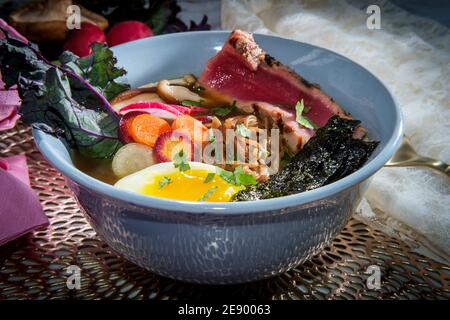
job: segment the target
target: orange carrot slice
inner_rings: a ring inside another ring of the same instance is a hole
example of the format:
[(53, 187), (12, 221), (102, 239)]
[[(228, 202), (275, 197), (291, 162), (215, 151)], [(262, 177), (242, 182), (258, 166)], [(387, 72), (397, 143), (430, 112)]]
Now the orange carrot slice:
[(157, 139), (160, 134), (171, 130), (170, 125), (164, 120), (155, 116), (148, 114), (142, 114), (137, 116), (133, 119), (129, 128), (131, 136), (135, 142), (144, 144), (153, 147)]
[(191, 138), (194, 142), (198, 143), (202, 143), (207, 140), (207, 134), (208, 130), (206, 126), (204, 125), (198, 120), (188, 115), (181, 115), (174, 120), (172, 124), (172, 130), (178, 130), (186, 132)]

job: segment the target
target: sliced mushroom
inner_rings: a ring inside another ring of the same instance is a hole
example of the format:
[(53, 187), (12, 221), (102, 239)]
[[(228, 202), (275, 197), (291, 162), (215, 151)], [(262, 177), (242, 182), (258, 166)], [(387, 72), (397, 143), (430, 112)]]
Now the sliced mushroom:
[[(65, 40), (67, 33), (67, 19), (68, 15), (67, 10), (68, 6), (72, 5), (72, 0), (44, 0), (46, 1), (31, 2), (21, 7), (12, 13), (9, 17), (9, 23), (28, 39), (35, 42), (61, 42)], [(90, 11), (83, 7), (78, 5), (81, 15), (81, 22), (89, 22), (97, 25), (104, 31), (108, 26), (108, 21), (102, 16)]]
[(156, 93), (156, 88), (140, 88), (136, 89), (133, 89), (125, 91), (120, 94), (110, 101), (113, 108), (117, 111), (121, 108), (132, 103), (139, 102), (164, 102)]
[(157, 86), (157, 92), (162, 99), (169, 103), (180, 103), (184, 100), (189, 100), (199, 102), (204, 99), (198, 95), (194, 93), (187, 88), (183, 86), (175, 85), (171, 85), (169, 80), (161, 80)]

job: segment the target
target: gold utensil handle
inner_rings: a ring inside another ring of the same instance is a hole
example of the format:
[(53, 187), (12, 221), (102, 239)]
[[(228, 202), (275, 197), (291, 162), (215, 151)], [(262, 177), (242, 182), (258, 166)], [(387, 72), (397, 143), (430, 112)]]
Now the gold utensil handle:
[(418, 158), (405, 161), (396, 163), (392, 163), (388, 162), (385, 166), (406, 167), (427, 167), (435, 170), (445, 175), (450, 178), (450, 165), (442, 161), (431, 158), (425, 157), (418, 157)]
[(403, 167), (407, 167), (411, 166), (416, 167), (427, 167), (435, 170), (445, 175), (450, 178), (450, 168), (449, 164), (439, 160), (423, 156), (417, 154), (410, 142), (408, 138), (405, 135), (400, 146), (394, 155), (384, 166)]

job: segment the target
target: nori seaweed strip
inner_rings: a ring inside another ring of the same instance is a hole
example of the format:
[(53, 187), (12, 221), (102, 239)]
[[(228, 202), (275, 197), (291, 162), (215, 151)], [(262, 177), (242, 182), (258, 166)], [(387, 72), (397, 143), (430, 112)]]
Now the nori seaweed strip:
[(285, 168), (273, 176), (266, 182), (256, 185), (247, 187), (246, 189), (239, 192), (233, 197), (233, 201), (245, 201), (266, 199), (284, 196), (314, 189), (338, 180), (352, 173), (358, 169), (364, 164), (380, 142), (374, 141), (367, 141), (353, 138), (353, 134), (356, 128), (360, 125), (360, 121), (356, 120), (344, 119), (338, 116), (333, 116), (324, 127), (317, 130), (315, 136), (309, 140), (302, 150), (299, 151)]

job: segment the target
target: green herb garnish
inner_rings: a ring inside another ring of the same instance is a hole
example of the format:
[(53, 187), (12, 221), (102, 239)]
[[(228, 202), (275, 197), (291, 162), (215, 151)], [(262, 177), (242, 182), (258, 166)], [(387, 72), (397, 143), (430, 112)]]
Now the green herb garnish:
[(241, 124), (237, 124), (236, 128), (235, 130), (237, 134), (241, 136), (246, 138), (250, 138), (251, 134), (251, 130), (246, 127), (245, 125)]
[(232, 105), (231, 106), (227, 106), (217, 107), (213, 108), (212, 110), (215, 115), (220, 117), (224, 117), (228, 115), (236, 109), (236, 101), (233, 101)]
[(234, 169), (234, 172), (229, 171), (219, 168), (216, 169), (216, 173), (223, 179), (229, 183), (233, 184), (237, 186), (242, 186), (253, 185), (257, 183), (257, 182), (254, 176), (250, 174), (245, 173), (242, 167), (240, 166), (239, 166)]
[(163, 179), (160, 180), (159, 185), (160, 189), (161, 189), (167, 185), (172, 182), (171, 179), (165, 176), (164, 175)]
[(174, 159), (174, 167), (179, 169), (179, 171), (186, 171), (190, 169), (190, 166), (184, 153), (183, 148), (179, 153), (175, 154)]
[(213, 143), (216, 141), (216, 138), (214, 134), (214, 129), (210, 128), (211, 129), (208, 129), (209, 140), (212, 144)]
[(188, 100), (182, 100), (181, 103), (184, 106), (201, 106), (202, 101), (196, 102), (198, 101)]
[(207, 200), (212, 194), (218, 190), (218, 187), (216, 186), (214, 187), (213, 187), (206, 192), (198, 201), (202, 202), (207, 201)]
[(216, 173), (223, 179), (227, 182), (233, 184), (237, 183), (235, 181), (235, 180), (233, 172), (228, 171), (217, 167), (216, 169)]
[(242, 167), (241, 166), (237, 166), (234, 171), (234, 175), (237, 187), (242, 185), (245, 186), (249, 185), (253, 185), (257, 184), (256, 178), (253, 175), (245, 173)]
[(215, 173), (208, 173), (204, 181), (204, 183), (208, 183), (213, 180), (213, 179), (215, 175)]
[(226, 116), (232, 112), (233, 110), (231, 108), (227, 107), (216, 107), (212, 109), (213, 113), (217, 116), (222, 117)]
[[(310, 129), (314, 129), (318, 128), (318, 126), (310, 120), (307, 116), (303, 115), (305, 107), (304, 104), (303, 99), (302, 99), (296, 104), (295, 108), (296, 112), (296, 121), (301, 125), (305, 127)], [(309, 112), (310, 108), (309, 107), (307, 112)]]

